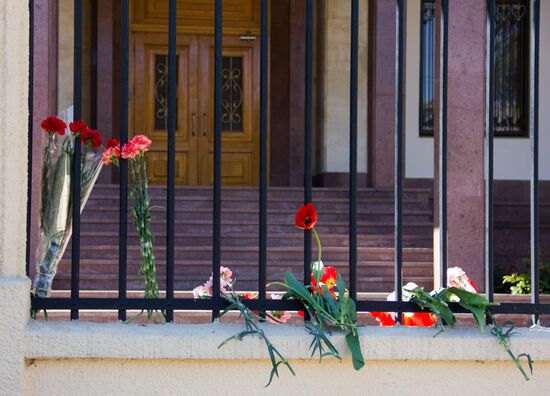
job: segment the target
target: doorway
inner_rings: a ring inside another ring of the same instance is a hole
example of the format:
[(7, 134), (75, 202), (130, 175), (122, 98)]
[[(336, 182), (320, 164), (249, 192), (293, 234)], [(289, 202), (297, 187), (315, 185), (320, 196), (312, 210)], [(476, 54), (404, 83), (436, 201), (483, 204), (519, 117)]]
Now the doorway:
[[(213, 184), (214, 90), (214, 36), (205, 32), (200, 26), (196, 26), (195, 32), (178, 33), (176, 55), (177, 70), (176, 151), (176, 183), (187, 185), (209, 185)], [(260, 39), (252, 34), (244, 35), (229, 34), (223, 36), (222, 80), (222, 184), (227, 185), (256, 186), (259, 178), (259, 133)], [(146, 134), (154, 142), (146, 158), (151, 183), (165, 184), (167, 175), (167, 134), (168, 46), (166, 33), (156, 31), (148, 25), (140, 24), (132, 29), (133, 53), (131, 57), (132, 87), (130, 106), (130, 134)], [(182, 7), (200, 20), (201, 8), (198, 3), (209, 2), (183, 2)], [(240, 0), (240, 3), (251, 5), (258, 2), (249, 0)]]

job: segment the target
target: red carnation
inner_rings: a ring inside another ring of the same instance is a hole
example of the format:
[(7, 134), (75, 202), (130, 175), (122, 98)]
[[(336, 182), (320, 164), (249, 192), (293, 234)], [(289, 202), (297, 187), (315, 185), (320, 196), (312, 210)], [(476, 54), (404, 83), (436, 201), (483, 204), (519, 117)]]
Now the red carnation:
[(141, 151), (139, 147), (131, 141), (127, 142), (122, 148), (122, 153), (121, 155), (123, 159), (132, 159), (141, 154)]
[(115, 138), (110, 138), (112, 139), (108, 139), (106, 143), (106, 148), (108, 148), (115, 147), (120, 145), (120, 141), (119, 140)]
[(83, 121), (79, 120), (75, 120), (69, 124), (69, 127), (72, 133), (76, 135), (83, 135), (87, 132), (88, 128), (88, 125)]
[(97, 147), (101, 146), (102, 141), (102, 137), (101, 136), (97, 130), (87, 129), (83, 129), (85, 130), (81, 130), (80, 134), (81, 144), (83, 145), (87, 145), (85, 144), (90, 143), (93, 147)]
[(317, 211), (312, 203), (308, 203), (307, 205), (304, 205), (299, 208), (295, 215), (295, 223), (297, 227), (301, 229), (308, 230), (313, 228), (317, 222)]
[(56, 133), (60, 135), (65, 135), (66, 125), (66, 123), (60, 119), (56, 117), (52, 116), (45, 118), (41, 123), (41, 128), (45, 131), (52, 134)]
[(100, 134), (97, 130), (93, 130), (89, 129), (87, 131), (87, 136), (89, 141), (91, 141), (92, 146), (96, 148), (101, 146), (102, 140), (102, 138)]
[(148, 151), (151, 145), (152, 141), (144, 135), (137, 135), (132, 138), (131, 142), (138, 148), (142, 151), (144, 152)]

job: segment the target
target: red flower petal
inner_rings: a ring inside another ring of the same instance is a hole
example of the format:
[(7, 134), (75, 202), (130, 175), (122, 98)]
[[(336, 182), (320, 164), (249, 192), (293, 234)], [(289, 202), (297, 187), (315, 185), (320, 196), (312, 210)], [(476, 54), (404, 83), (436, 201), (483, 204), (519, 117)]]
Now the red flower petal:
[(402, 318), (402, 324), (406, 326), (410, 326), (429, 327), (433, 326), (436, 321), (434, 315), (426, 312), (418, 312), (416, 313), (403, 313)]
[(118, 146), (120, 143), (120, 141), (119, 140), (115, 138), (110, 138), (112, 139), (108, 139), (106, 143), (106, 148), (109, 148)]
[(66, 125), (64, 121), (56, 117), (51, 116), (44, 119), (41, 123), (41, 128), (45, 131), (49, 133), (56, 133), (60, 135), (64, 135), (65, 133)]
[(390, 313), (386, 312), (369, 312), (370, 315), (376, 319), (381, 327), (392, 326), (396, 325), (395, 324), (395, 320), (393, 316)]
[[(319, 282), (326, 285), (333, 295), (334, 297), (333, 289), (336, 283), (337, 274), (335, 268), (331, 266), (324, 266), (323, 269), (323, 274)], [(322, 294), (322, 289), (316, 287), (317, 285), (314, 274), (312, 272), (311, 277), (311, 285), (313, 286), (313, 290)]]
[(313, 228), (317, 222), (317, 211), (312, 203), (308, 203), (307, 205), (304, 205), (299, 208), (295, 215), (295, 222), (296, 226), (300, 229), (308, 230)]
[(80, 120), (75, 120), (69, 124), (70, 131), (74, 134), (85, 134), (88, 129), (88, 126), (84, 121)]

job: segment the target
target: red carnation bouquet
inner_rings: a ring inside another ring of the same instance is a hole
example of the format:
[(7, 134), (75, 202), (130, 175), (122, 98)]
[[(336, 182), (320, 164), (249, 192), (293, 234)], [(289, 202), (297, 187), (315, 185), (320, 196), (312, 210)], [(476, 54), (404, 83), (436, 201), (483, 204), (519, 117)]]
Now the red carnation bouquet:
[(45, 133), (46, 138), (43, 144), (41, 171), (40, 230), (40, 239), (36, 254), (36, 274), (33, 286), (33, 293), (38, 297), (45, 297), (50, 293), (53, 280), (56, 274), (58, 265), (67, 246), (72, 233), (72, 215), (71, 186), (73, 182), (71, 175), (72, 162), (74, 158), (74, 146), (78, 141), (82, 146), (80, 161), (81, 165), (80, 194), (81, 211), (83, 209), (102, 167), (101, 159), (102, 147), (102, 138), (98, 131), (89, 129), (84, 121), (76, 120), (69, 125), (70, 133), (67, 133), (67, 124), (59, 118), (50, 116), (42, 121), (41, 126)]

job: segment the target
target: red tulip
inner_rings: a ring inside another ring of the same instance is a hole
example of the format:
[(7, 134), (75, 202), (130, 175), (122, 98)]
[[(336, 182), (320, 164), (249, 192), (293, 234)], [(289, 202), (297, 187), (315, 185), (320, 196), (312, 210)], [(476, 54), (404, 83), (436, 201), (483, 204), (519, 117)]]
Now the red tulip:
[[(402, 324), (406, 326), (426, 327), (430, 327), (434, 325), (436, 321), (437, 317), (430, 313), (424, 312), (412, 313), (402, 313)], [(387, 312), (369, 312), (370, 315), (376, 319), (381, 327), (394, 326), (396, 323), (394, 316), (394, 314)]]
[(402, 324), (406, 326), (430, 327), (434, 325), (436, 321), (436, 316), (430, 313), (424, 312), (418, 312), (416, 313), (403, 313), (402, 318)]
[(381, 327), (394, 326), (395, 324), (395, 320), (392, 314), (387, 312), (369, 312), (370, 315), (376, 319)]
[[(326, 285), (329, 290), (332, 291), (336, 283), (337, 274), (335, 268), (331, 266), (327, 266), (323, 267), (323, 274), (320, 280), (320, 283)], [(313, 287), (317, 286), (317, 285), (314, 274), (312, 272), (311, 277), (311, 283)], [(321, 292), (322, 294), (322, 289)]]
[(295, 222), (296, 226), (300, 229), (308, 230), (313, 228), (317, 222), (317, 211), (312, 203), (308, 203), (308, 204), (301, 206), (298, 210), (295, 215)]

